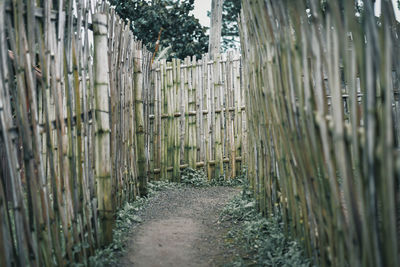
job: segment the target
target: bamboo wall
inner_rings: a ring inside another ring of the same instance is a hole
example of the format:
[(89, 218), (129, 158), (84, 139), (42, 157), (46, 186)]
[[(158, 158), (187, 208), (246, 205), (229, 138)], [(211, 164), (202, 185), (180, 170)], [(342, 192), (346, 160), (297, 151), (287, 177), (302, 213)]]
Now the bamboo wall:
[(382, 15), (378, 20), (374, 15), (372, 1), (363, 1), (363, 12), (355, 16), (354, 1), (298, 1), (244, 0), (241, 23), (241, 38), (248, 127), (248, 173), (261, 210), (267, 214), (273, 214), (280, 210), (286, 231), (298, 238), (305, 246), (310, 256), (314, 257), (315, 263), (324, 266), (400, 266), (400, 162), (399, 151), (400, 137), (399, 122), (400, 56), (399, 23), (395, 20), (391, 1), (382, 0)]
[(78, 262), (86, 264), (95, 249), (111, 241), (115, 211), (125, 202), (147, 194), (146, 186), (148, 179), (164, 179), (179, 181), (181, 168), (207, 168), (209, 178), (216, 176), (235, 177), (246, 157), (246, 121), (241, 71), (240, 55), (231, 53), (217, 57), (215, 61), (190, 59), (158, 62), (151, 67), (151, 55), (131, 34), (129, 21), (122, 21), (107, 4), (81, 0), (59, 1), (0, 1), (0, 153), (2, 169), (0, 173), (0, 266), (63, 266)]
[(106, 4), (97, 5), (92, 1), (0, 1), (0, 142), (3, 166), (7, 168), (0, 171), (0, 266), (63, 266), (77, 262), (87, 263), (88, 257), (93, 254), (94, 249), (110, 241), (115, 210), (125, 201), (146, 193), (147, 167), (145, 161), (144, 113), (143, 96), (149, 89), (151, 56), (132, 35), (128, 23), (120, 20)]
[(227, 54), (221, 55), (212, 61), (208, 61), (208, 54), (204, 55), (202, 60), (198, 60), (194, 57), (183, 60), (175, 59), (171, 62), (162, 61), (154, 63), (152, 74), (152, 89), (147, 97), (149, 109), (148, 140), (150, 179), (165, 179), (176, 181), (180, 179), (180, 169), (188, 167), (205, 169), (209, 179), (223, 175), (227, 178), (234, 178), (241, 169), (242, 163), (246, 157), (246, 122), (244, 98), (244, 89), (242, 85), (240, 54), (230, 52)]

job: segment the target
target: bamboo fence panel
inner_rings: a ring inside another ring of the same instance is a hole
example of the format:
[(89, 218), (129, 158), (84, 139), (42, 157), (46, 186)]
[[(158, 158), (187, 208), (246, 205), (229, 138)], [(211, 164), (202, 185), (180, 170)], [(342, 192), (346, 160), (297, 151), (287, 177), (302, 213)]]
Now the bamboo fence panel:
[(81, 0), (61, 1), (17, 1), (0, 1), (0, 154), (4, 167), (0, 172), (0, 264), (6, 266), (70, 265), (77, 262), (87, 264), (95, 249), (111, 242), (115, 211), (124, 203), (147, 194), (147, 179), (179, 181), (181, 168), (206, 168), (209, 179), (225, 174), (226, 179), (235, 177), (241, 169), (246, 147), (240, 134), (245, 133), (241, 64), (239, 53), (217, 56), (216, 61), (208, 61), (207, 54), (202, 61), (195, 58), (156, 62), (151, 67), (151, 55), (132, 34), (129, 21), (122, 21), (107, 3)]
[(354, 1), (256, 1), (244, 0), (240, 26), (242, 50), (243, 78), (247, 120), (242, 122), (247, 124), (248, 131), (240, 137), (247, 135), (248, 149), (245, 155), (251, 184), (255, 192), (260, 210), (266, 214), (275, 214), (279, 209), (287, 232), (298, 238), (319, 266), (398, 266), (400, 262), (400, 239), (399, 126), (398, 122), (400, 59), (399, 24), (395, 19), (391, 1), (382, 0), (382, 14), (379, 19), (375, 17), (373, 3), (364, 0), (364, 11), (356, 16)]
[(133, 36), (129, 28), (129, 22), (122, 21), (106, 3), (97, 4), (92, 1), (17, 1), (0, 1), (0, 141), (2, 160), (7, 169), (0, 172), (0, 266), (63, 266), (78, 262), (86, 264), (96, 248), (110, 242), (115, 211), (124, 203), (146, 193), (148, 159), (145, 128), (148, 122), (150, 91), (151, 55)]
[(151, 179), (165, 179), (179, 182), (180, 176), (180, 170), (187, 167), (205, 169), (209, 179), (223, 175), (227, 179), (236, 177), (241, 170), (242, 151), (247, 151), (238, 135), (246, 131), (242, 120), (245, 110), (241, 99), (243, 92), (241, 81), (240, 53), (232, 52), (228, 55), (218, 55), (214, 61), (209, 61), (206, 54), (200, 61), (194, 57), (182, 60), (174, 59), (170, 62), (163, 61), (155, 62), (152, 67), (152, 79), (151, 83), (154, 87), (154, 109), (150, 109), (149, 119), (154, 123), (147, 133), (152, 137), (154, 145), (149, 150), (151, 166), (149, 166)]

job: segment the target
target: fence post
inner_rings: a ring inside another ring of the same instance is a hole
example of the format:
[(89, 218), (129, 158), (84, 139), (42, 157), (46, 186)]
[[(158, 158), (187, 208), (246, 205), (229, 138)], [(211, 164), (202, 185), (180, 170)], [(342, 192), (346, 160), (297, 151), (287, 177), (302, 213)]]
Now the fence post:
[(143, 96), (144, 92), (143, 79), (143, 68), (142, 63), (143, 59), (142, 48), (142, 44), (138, 43), (136, 47), (134, 65), (134, 79), (135, 101), (135, 113), (136, 135), (136, 154), (138, 173), (139, 192), (140, 196), (147, 196), (147, 174), (145, 148), (145, 130), (144, 111)]
[(94, 43), (94, 62), (95, 90), (94, 94), (95, 100), (95, 175), (97, 182), (97, 186), (98, 208), (100, 220), (100, 225), (102, 230), (101, 245), (109, 244), (112, 240), (112, 233), (114, 206), (112, 202), (111, 158), (110, 157), (110, 123), (109, 100), (109, 70), (107, 54), (108, 47), (107, 34), (107, 16), (104, 14), (93, 14)]

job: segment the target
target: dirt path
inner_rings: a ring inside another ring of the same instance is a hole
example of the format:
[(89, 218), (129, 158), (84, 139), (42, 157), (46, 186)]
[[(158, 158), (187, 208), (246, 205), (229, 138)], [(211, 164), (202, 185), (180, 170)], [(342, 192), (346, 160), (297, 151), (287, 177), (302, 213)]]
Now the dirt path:
[(173, 189), (161, 192), (149, 202), (139, 215), (143, 222), (134, 229), (132, 237), (129, 242), (127, 252), (122, 261), (123, 266), (220, 266), (228, 262), (237, 252), (232, 248), (228, 248), (225, 243), (224, 238), (230, 226), (230, 222), (222, 222), (218, 220), (222, 208), (232, 197), (240, 192), (238, 189), (223, 187)]

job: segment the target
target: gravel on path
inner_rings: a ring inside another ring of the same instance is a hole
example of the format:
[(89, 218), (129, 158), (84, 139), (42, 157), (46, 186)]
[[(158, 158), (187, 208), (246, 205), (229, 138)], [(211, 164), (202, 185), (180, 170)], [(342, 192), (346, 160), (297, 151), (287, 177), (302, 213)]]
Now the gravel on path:
[(148, 201), (145, 207), (138, 214), (142, 222), (135, 227), (127, 245), (127, 251), (121, 262), (123, 266), (149, 267), (154, 266), (222, 266), (227, 263), (238, 253), (234, 247), (227, 245), (224, 239), (231, 226), (231, 221), (220, 221), (219, 216), (224, 206), (236, 195), (240, 193), (240, 189), (236, 188), (219, 186), (215, 187), (198, 188), (186, 187), (162, 191)]

